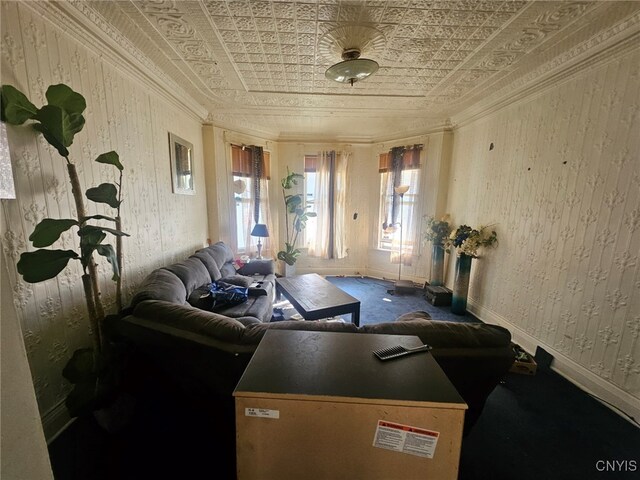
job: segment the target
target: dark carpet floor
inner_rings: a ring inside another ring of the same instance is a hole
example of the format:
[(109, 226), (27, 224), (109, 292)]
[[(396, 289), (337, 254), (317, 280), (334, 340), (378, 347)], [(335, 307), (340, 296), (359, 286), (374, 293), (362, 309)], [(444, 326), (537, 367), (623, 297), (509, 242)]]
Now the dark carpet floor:
[[(490, 396), (478, 422), (463, 441), (459, 480), (577, 480), (638, 478), (638, 472), (598, 472), (598, 461), (633, 461), (640, 466), (640, 430), (611, 411), (553, 372), (543, 369), (534, 376), (509, 374)], [(220, 401), (200, 402), (163, 383), (161, 388), (156, 382), (138, 395), (133, 421), (122, 431), (114, 434), (105, 433), (91, 417), (77, 420), (49, 446), (49, 451), (56, 480), (135, 480), (158, 479), (213, 480), (234, 478), (235, 454), (232, 404)], [(397, 480), (405, 478), (400, 471)]]
[[(509, 374), (489, 397), (479, 421), (463, 441), (460, 468), (460, 480), (532, 480), (611, 479), (640, 478), (640, 430), (552, 371), (541, 366), (536, 376)], [(169, 383), (162, 373), (151, 371), (139, 385), (133, 419), (123, 431), (110, 434), (101, 429), (92, 417), (77, 420), (48, 447), (56, 480), (233, 479), (235, 470), (235, 453), (233, 419), (233, 403), (228, 399), (202, 399), (184, 394), (178, 387)], [(362, 301), (362, 324), (388, 320), (412, 310), (426, 310), (436, 319), (448, 319), (448, 307), (436, 308), (427, 303), (421, 295), (388, 296), (389, 283), (376, 280), (362, 282), (356, 278), (333, 277), (328, 279)], [(635, 471), (601, 472), (597, 469), (616, 461), (637, 466)], [(385, 303), (371, 309), (368, 303), (375, 298)], [(456, 316), (453, 320), (474, 321), (472, 316)], [(399, 472), (397, 479), (406, 478)]]
[(457, 315), (450, 312), (450, 307), (446, 306), (436, 307), (427, 302), (424, 297), (422, 287), (417, 287), (413, 293), (397, 294), (389, 293), (394, 287), (393, 282), (365, 277), (351, 277), (327, 276), (326, 279), (361, 302), (360, 325), (374, 324), (392, 321), (402, 314), (412, 311), (420, 310), (428, 312), (433, 319), (460, 322), (478, 322), (477, 318), (471, 314)]

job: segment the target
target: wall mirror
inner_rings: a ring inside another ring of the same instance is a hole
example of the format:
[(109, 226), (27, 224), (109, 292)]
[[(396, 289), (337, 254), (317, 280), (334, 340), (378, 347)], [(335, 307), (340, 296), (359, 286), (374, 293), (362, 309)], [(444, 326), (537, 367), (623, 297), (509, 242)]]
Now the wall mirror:
[(193, 154), (193, 145), (189, 142), (181, 138), (174, 134), (169, 133), (169, 139), (170, 153), (173, 193), (178, 194), (195, 194)]

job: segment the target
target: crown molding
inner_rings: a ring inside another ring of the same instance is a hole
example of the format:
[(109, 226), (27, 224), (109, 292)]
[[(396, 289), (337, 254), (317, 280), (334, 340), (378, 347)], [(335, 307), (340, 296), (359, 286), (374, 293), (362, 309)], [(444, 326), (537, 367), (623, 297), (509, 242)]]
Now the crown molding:
[(387, 142), (396, 142), (403, 140), (422, 137), (434, 134), (446, 132), (452, 130), (452, 126), (448, 119), (443, 122), (432, 123), (425, 127), (421, 127), (409, 130), (405, 130), (393, 132), (380, 136), (327, 136), (319, 137), (315, 134), (282, 133), (277, 140), (280, 143), (329, 143), (333, 144), (337, 143), (360, 144), (366, 145), (379, 144)]
[(285, 144), (293, 143), (316, 144), (354, 144), (369, 145), (375, 142), (368, 136), (321, 136), (310, 134), (286, 133), (286, 132), (279, 136), (277, 142)]
[(179, 85), (171, 80), (164, 74), (112, 26), (107, 22), (85, 2), (75, 0), (66, 2), (23, 2), (23, 4), (78, 42), (114, 65), (129, 76), (149, 87), (162, 98), (175, 107), (194, 117), (199, 121), (203, 121), (207, 117), (208, 111), (197, 102)]
[(526, 80), (521, 87), (514, 90), (498, 92), (493, 98), (479, 103), (452, 117), (453, 128), (459, 128), (495, 113), (507, 107), (520, 104), (580, 74), (586, 70), (614, 61), (630, 53), (637, 53), (640, 39), (640, 12), (600, 34), (578, 45), (564, 54), (543, 65), (537, 70), (529, 73)]

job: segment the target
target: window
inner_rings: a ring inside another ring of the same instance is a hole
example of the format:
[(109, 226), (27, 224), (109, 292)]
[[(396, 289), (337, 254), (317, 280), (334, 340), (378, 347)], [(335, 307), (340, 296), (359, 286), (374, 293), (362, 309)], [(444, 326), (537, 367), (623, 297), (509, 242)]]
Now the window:
[[(251, 231), (256, 223), (265, 223), (269, 232), (273, 231), (270, 218), (268, 192), (268, 186), (270, 163), (270, 152), (262, 152), (262, 147), (231, 145), (233, 188), (235, 204), (236, 238), (236, 247), (238, 252), (249, 254), (256, 249), (258, 239), (250, 235)], [(260, 238), (263, 245), (262, 254), (266, 256), (272, 253), (269, 238)]]
[[(378, 248), (396, 253), (400, 251), (400, 239), (402, 235), (402, 245), (403, 263), (410, 263), (412, 254), (416, 243), (416, 213), (420, 182), (420, 160), (421, 144), (410, 147), (395, 147), (391, 152), (380, 155), (379, 169), (380, 177), (380, 213), (381, 225), (378, 243)], [(409, 190), (401, 198), (393, 188), (401, 185), (409, 185)]]
[(251, 197), (252, 187), (252, 178), (233, 175), (234, 185), (234, 194), (236, 215), (236, 228), (237, 248), (239, 252), (244, 252), (249, 249), (250, 241), (246, 225), (252, 221)]
[(344, 258), (347, 254), (345, 225), (346, 191), (346, 178), (349, 153), (330, 151), (305, 156), (305, 200), (309, 210), (318, 216), (309, 218), (305, 232), (305, 245), (308, 249), (309, 255), (326, 259), (335, 258)]

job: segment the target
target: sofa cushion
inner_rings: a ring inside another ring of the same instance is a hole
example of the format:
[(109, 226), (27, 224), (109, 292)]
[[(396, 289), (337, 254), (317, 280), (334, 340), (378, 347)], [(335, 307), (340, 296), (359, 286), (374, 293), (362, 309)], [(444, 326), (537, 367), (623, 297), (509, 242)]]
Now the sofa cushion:
[(187, 303), (196, 308), (202, 309), (203, 310), (212, 311), (213, 305), (213, 298), (210, 293), (210, 284), (206, 284), (193, 290), (187, 299)]
[(273, 311), (273, 304), (270, 298), (266, 296), (250, 296), (248, 300), (238, 305), (218, 310), (218, 313), (234, 318), (245, 317), (253, 317), (262, 322), (268, 322), (271, 318)]
[[(212, 255), (221, 271), (224, 264), (233, 262), (234, 256), (232, 251), (224, 242), (218, 242), (206, 248), (207, 251)], [(234, 270), (235, 273), (235, 267)]]
[(187, 297), (187, 293), (183, 282), (175, 274), (168, 270), (162, 268), (155, 270), (148, 275), (137, 288), (137, 292), (134, 296), (131, 302), (131, 307), (134, 307), (144, 300), (159, 300), (179, 304), (184, 304)]
[(225, 341), (235, 343), (239, 342), (245, 327), (241, 322), (223, 315), (195, 308), (187, 304), (179, 305), (175, 303), (165, 301), (147, 300), (139, 303), (132, 312), (135, 316), (195, 333), (205, 335)]
[(226, 263), (224, 264), (223, 264), (220, 270), (223, 278), (230, 277), (236, 275), (237, 272), (233, 264), (234, 263)]
[(396, 322), (362, 326), (359, 330), (365, 333), (407, 335), (416, 335), (424, 342), (435, 348), (491, 348), (508, 346), (511, 338), (509, 331), (496, 325), (480, 323), (466, 323), (426, 320), (422, 318), (412, 318), (403, 315), (404, 319)]
[[(184, 285), (188, 296), (193, 290), (204, 284), (211, 282), (211, 278), (207, 270), (204, 265), (199, 259), (192, 257), (163, 268), (170, 271), (180, 278)], [(183, 301), (186, 300), (186, 295)]]
[(254, 282), (253, 278), (243, 275), (239, 275), (235, 274), (237, 275), (233, 275), (221, 278), (220, 281), (230, 284), (239, 286), (247, 288)]
[(358, 327), (351, 323), (314, 321), (302, 321), (290, 320), (271, 323), (262, 323), (248, 326), (243, 333), (241, 344), (257, 345), (267, 331), (271, 329), (317, 331), (342, 332), (354, 333), (358, 331)]
[(250, 276), (255, 275), (260, 275), (264, 276), (271, 275), (275, 274), (275, 261), (268, 259), (263, 259), (259, 260), (252, 260), (248, 263), (244, 264), (238, 271), (239, 274)]
[(209, 273), (212, 281), (215, 281), (220, 279), (222, 275), (221, 274), (218, 266), (212, 254), (206, 249), (199, 250), (193, 255), (190, 258), (194, 257), (200, 259)]

